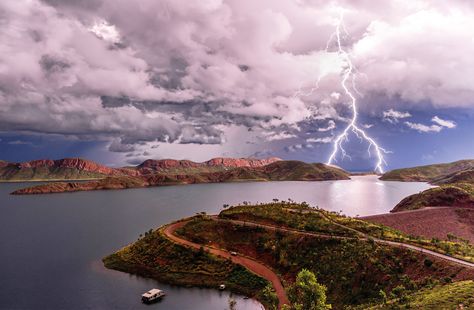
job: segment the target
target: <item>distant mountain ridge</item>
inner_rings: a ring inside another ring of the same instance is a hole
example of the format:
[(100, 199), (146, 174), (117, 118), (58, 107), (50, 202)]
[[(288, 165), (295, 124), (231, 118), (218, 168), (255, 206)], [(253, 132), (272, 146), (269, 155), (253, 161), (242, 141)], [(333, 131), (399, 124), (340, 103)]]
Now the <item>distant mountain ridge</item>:
[[(113, 176), (93, 181), (83, 182), (54, 182), (22, 189), (13, 192), (13, 194), (37, 194), (71, 192), (96, 190), (115, 189), (121, 189), (169, 185), (186, 184), (209, 183), (267, 181), (312, 181), (335, 180), (345, 180), (349, 179), (349, 174), (341, 169), (317, 163), (315, 164), (310, 164), (298, 161), (286, 161), (278, 160), (268, 164), (261, 163), (261, 166), (226, 167), (217, 171), (197, 172), (193, 169), (196, 167), (189, 167), (190, 173), (166, 173), (162, 172), (154, 173), (147, 173), (136, 176)], [(249, 162), (245, 165), (252, 165)]]
[(226, 158), (218, 157), (202, 163), (199, 163), (187, 160), (178, 160), (168, 159), (156, 160), (150, 159), (135, 167), (112, 168), (95, 162), (90, 160), (78, 158), (67, 158), (56, 160), (45, 159), (18, 163), (11, 163), (4, 161), (0, 161), (0, 181), (32, 181), (55, 180), (69, 180), (98, 179), (113, 176), (138, 176), (159, 173), (193, 173), (214, 172), (228, 168), (249, 167), (261, 167), (277, 161), (281, 161), (281, 159), (275, 157), (266, 159), (240, 158)]
[(63, 158), (65, 159), (53, 160), (35, 160), (27, 162), (15, 163), (11, 163), (3, 162), (0, 166), (0, 180), (5, 181), (39, 181), (44, 180), (91, 179), (102, 178), (106, 176), (121, 175), (123, 174), (120, 169), (116, 169), (105, 166), (89, 160), (77, 158)]
[(429, 165), (398, 169), (392, 170), (382, 175), (380, 179), (382, 180), (405, 181), (435, 182), (436, 180), (441, 179), (453, 174), (474, 168), (474, 160), (461, 160), (449, 163), (437, 164)]
[(275, 157), (265, 159), (243, 158), (231, 158), (217, 157), (204, 162), (196, 162), (188, 160), (182, 160), (166, 159), (156, 160), (150, 159), (145, 161), (135, 168), (143, 175), (152, 173), (163, 172), (181, 172), (185, 169), (187, 173), (191, 168), (196, 172), (200, 172), (215, 171), (224, 168), (232, 168), (249, 167), (253, 168), (260, 167), (279, 161), (282, 161), (282, 159)]

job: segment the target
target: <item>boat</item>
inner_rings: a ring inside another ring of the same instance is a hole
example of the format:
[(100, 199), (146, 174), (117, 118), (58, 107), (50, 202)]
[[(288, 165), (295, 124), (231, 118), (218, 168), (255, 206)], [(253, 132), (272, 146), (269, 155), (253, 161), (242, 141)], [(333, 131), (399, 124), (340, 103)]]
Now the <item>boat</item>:
[(154, 288), (143, 294), (141, 299), (143, 303), (152, 303), (157, 301), (161, 299), (166, 294), (162, 290)]
[(219, 287), (220, 290), (225, 290), (226, 286), (223, 284), (222, 283)]

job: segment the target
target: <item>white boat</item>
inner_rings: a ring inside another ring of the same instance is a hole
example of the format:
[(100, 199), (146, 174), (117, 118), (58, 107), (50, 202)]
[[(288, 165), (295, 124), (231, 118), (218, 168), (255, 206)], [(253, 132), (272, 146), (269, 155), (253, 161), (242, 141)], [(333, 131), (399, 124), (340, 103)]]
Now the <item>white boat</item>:
[(163, 291), (159, 289), (152, 289), (147, 292), (143, 294), (142, 293), (142, 298), (141, 298), (143, 303), (152, 303), (161, 299), (165, 295), (164, 291)]
[(226, 286), (223, 284), (222, 283), (219, 287), (220, 290), (225, 290)]

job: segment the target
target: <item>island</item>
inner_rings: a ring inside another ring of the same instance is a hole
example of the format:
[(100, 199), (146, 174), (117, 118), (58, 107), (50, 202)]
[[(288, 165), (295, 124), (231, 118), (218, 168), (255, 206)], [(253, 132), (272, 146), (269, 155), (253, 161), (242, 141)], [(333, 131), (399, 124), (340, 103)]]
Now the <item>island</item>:
[[(327, 165), (320, 163), (308, 163), (292, 160), (288, 161), (277, 158), (260, 159), (230, 158), (215, 158), (202, 163), (198, 163), (186, 160), (148, 160), (135, 167), (111, 168), (90, 161), (78, 159), (66, 159), (55, 161), (38, 161), (16, 164), (5, 164), (0, 169), (0, 176), (7, 181), (58, 180), (62, 178), (63, 182), (52, 182), (17, 190), (12, 193), (16, 195), (57, 193), (98, 190), (135, 188), (157, 186), (187, 184), (207, 183), (269, 181), (313, 181), (336, 180), (349, 180), (349, 173), (337, 167)], [(76, 181), (63, 181), (68, 179), (73, 179)]]
[(465, 306), (473, 305), (474, 275), (474, 246), (456, 240), (431, 242), (432, 240), (408, 235), (392, 228), (312, 207), (307, 204), (276, 200), (272, 202), (253, 205), (246, 203), (230, 207), (226, 205), (218, 215), (199, 214), (146, 232), (137, 241), (102, 259), (106, 267), (178, 285), (218, 288), (223, 283), (227, 289), (258, 299), (267, 309), (387, 309), (425, 308), (430, 309), (454, 309), (461, 304)]

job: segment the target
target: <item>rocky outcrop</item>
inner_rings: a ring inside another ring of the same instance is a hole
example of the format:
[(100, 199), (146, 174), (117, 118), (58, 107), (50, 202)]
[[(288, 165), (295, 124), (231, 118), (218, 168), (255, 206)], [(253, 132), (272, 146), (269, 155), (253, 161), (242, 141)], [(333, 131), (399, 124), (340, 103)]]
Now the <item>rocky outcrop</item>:
[(145, 161), (136, 168), (142, 175), (145, 175), (158, 172), (177, 171), (181, 171), (189, 169), (189, 173), (193, 168), (197, 172), (205, 172), (214, 171), (218, 168), (240, 168), (244, 167), (255, 168), (261, 167), (282, 160), (278, 158), (259, 159), (245, 158), (214, 158), (205, 162), (200, 163), (187, 160), (180, 160), (168, 159), (156, 160), (150, 159)]
[(142, 175), (135, 177), (110, 177), (96, 181), (77, 183), (79, 182), (65, 182), (51, 183), (18, 190), (11, 194), (38, 194), (110, 189), (123, 189), (128, 188), (184, 184), (207, 183), (213, 183), (243, 181), (310, 181), (333, 180), (344, 180), (349, 178), (348, 173), (342, 170), (322, 164), (311, 164), (295, 161), (280, 161), (259, 167), (239, 167), (217, 171), (194, 173), (180, 173), (176, 174), (168, 173), (158, 173)]
[(26, 162), (13, 164), (11, 165), (16, 165), (20, 169), (26, 169), (46, 167), (51, 168), (66, 168), (75, 169), (83, 171), (93, 172), (106, 175), (118, 175), (119, 173), (116, 169), (110, 168), (92, 161), (79, 158), (63, 158), (65, 159), (53, 160), (37, 160)]
[(134, 176), (140, 174), (133, 169), (122, 168), (118, 169), (105, 166), (89, 160), (78, 158), (66, 158), (57, 160), (37, 160), (19, 163), (8, 163), (0, 165), (0, 180), (13, 181), (31, 181), (54, 180), (71, 180), (98, 179), (110, 176)]
[(243, 167), (256, 168), (261, 167), (281, 160), (277, 158), (262, 159), (230, 158), (215, 158), (202, 163), (198, 163), (188, 160), (176, 160), (170, 159), (156, 160), (150, 159), (145, 161), (137, 167), (111, 168), (86, 159), (76, 158), (66, 158), (57, 160), (37, 160), (19, 163), (9, 163), (0, 161), (0, 180), (28, 181), (41, 180), (63, 180), (98, 179), (113, 176), (124, 176), (135, 177), (151, 175), (158, 173), (169, 174), (190, 174), (212, 172), (216, 172), (230, 168), (239, 168)]
[(262, 167), (281, 160), (280, 158), (272, 157), (273, 158), (262, 159), (240, 158), (224, 158), (220, 157), (218, 158), (214, 158), (203, 163), (208, 166), (212, 166), (233, 167), (231, 168), (240, 167), (251, 167), (253, 168), (258, 167)]
[(146, 168), (156, 170), (160, 169), (181, 168), (199, 167), (201, 164), (192, 161), (186, 160), (178, 160), (170, 159), (156, 160), (150, 159), (145, 161), (136, 168)]

